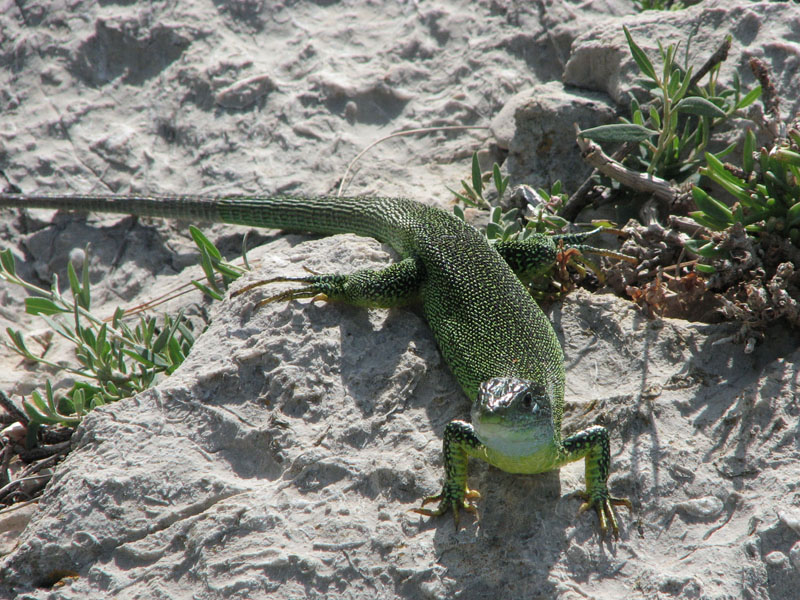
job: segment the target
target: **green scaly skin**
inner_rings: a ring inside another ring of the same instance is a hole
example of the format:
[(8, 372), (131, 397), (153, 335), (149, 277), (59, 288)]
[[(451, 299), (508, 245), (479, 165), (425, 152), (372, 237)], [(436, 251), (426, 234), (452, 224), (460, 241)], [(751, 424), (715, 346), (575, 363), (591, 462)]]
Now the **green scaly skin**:
[(598, 514), (603, 534), (609, 529), (619, 536), (613, 504), (631, 505), (626, 499), (611, 498), (607, 486), (610, 462), (608, 434), (604, 427), (593, 427), (562, 440), (561, 431), (564, 390), (564, 357), (553, 328), (519, 279), (532, 279), (555, 262), (558, 244), (579, 244), (586, 236), (536, 236), (524, 242), (503, 242), (491, 247), (482, 234), (450, 213), (406, 199), (313, 197), (85, 196), (37, 196), (0, 193), (0, 207), (37, 208), (116, 213), (234, 224), (322, 234), (353, 233), (391, 244), (403, 260), (382, 270), (364, 270), (346, 275), (317, 275), (294, 279), (304, 286), (272, 297), (268, 301), (320, 296), (368, 307), (393, 307), (419, 301), (442, 353), (472, 404), (472, 424), (456, 420), (446, 426), (443, 443), (445, 482), (440, 494), (424, 499), (423, 504), (439, 501), (437, 509), (414, 508), (423, 515), (439, 515), (451, 509), (458, 524), (458, 510), (475, 511), (468, 500), (479, 495), (467, 487), (467, 456), (475, 457), (513, 473), (541, 473), (585, 457), (587, 486), (581, 511), (592, 507)]

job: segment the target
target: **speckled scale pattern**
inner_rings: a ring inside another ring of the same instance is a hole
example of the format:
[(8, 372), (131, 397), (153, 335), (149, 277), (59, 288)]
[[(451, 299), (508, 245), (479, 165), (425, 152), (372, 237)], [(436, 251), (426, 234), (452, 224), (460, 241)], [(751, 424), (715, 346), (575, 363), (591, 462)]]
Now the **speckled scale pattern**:
[[(443, 355), (469, 398), (474, 401), (481, 382), (493, 377), (507, 376), (533, 380), (549, 386), (555, 393), (553, 411), (556, 429), (560, 429), (564, 384), (563, 352), (548, 320), (513, 272), (479, 232), (450, 213), (407, 199), (366, 197), (313, 197), (291, 196), (259, 197), (207, 197), (192, 195), (150, 196), (34, 195), (0, 194), (0, 206), (60, 209), (88, 212), (108, 212), (199, 221), (218, 222), (322, 234), (351, 233), (374, 238), (392, 245), (402, 257), (415, 259), (422, 267), (419, 293), (425, 314)], [(408, 298), (401, 297), (395, 302), (385, 297), (373, 304), (379, 306), (400, 304)]]
[(449, 502), (458, 502), (462, 500), (466, 489), (468, 456), (482, 454), (483, 446), (475, 434), (473, 427), (465, 421), (456, 420), (448, 423), (445, 429), (443, 439), (443, 448), (444, 466), (447, 476), (443, 493)]
[(563, 440), (563, 449), (565, 453), (565, 462), (577, 460), (583, 457), (587, 457), (585, 464), (585, 476), (588, 489), (599, 493), (605, 490), (605, 486), (610, 470), (610, 450), (609, 435), (607, 429), (601, 426), (592, 426)]
[[(516, 377), (549, 384), (555, 392), (554, 419), (559, 430), (564, 386), (563, 353), (550, 323), (509, 267), (479, 232), (450, 213), (406, 199), (363, 197), (293, 197), (111, 196), (27, 196), (0, 194), (0, 205), (119, 213), (226, 223), (323, 234), (354, 233), (389, 243), (405, 258), (416, 259), (424, 270), (419, 291), (425, 314), (443, 355), (469, 398), (475, 400), (480, 383), (492, 377)], [(396, 301), (386, 297), (372, 305), (387, 306), (402, 303), (409, 293), (400, 290)]]
[[(615, 535), (618, 529), (611, 505), (628, 501), (609, 497), (606, 485), (610, 462), (607, 430), (595, 426), (561, 442), (561, 425), (564, 390), (564, 356), (552, 326), (508, 263), (524, 277), (535, 273), (555, 258), (556, 241), (545, 238), (492, 248), (481, 233), (450, 213), (409, 200), (367, 197), (300, 197), (98, 196), (32, 196), (0, 193), (0, 206), (107, 212), (227, 223), (322, 234), (353, 233), (391, 244), (403, 260), (382, 270), (308, 277), (302, 280), (309, 285), (297, 297), (320, 293), (364, 306), (396, 306), (418, 298), (442, 353), (468, 397), (475, 402), (481, 383), (494, 378), (512, 378), (529, 382), (548, 391), (552, 422), (543, 429), (535, 425), (521, 433), (533, 444), (508, 453), (495, 447), (518, 425), (509, 421), (509, 429), (492, 439), (481, 439), (471, 424), (456, 420), (447, 425), (443, 442), (446, 478), (442, 493), (425, 501), (441, 500), (437, 511), (417, 510), (423, 514), (439, 514), (451, 508), (457, 520), (458, 508), (473, 509), (465, 500), (478, 495), (467, 488), (467, 456), (481, 458), (514, 472), (540, 472), (586, 456), (587, 502), (597, 510), (603, 530), (610, 519)], [(585, 238), (586, 233), (576, 237), (562, 236), (565, 243)], [(536, 441), (545, 429), (553, 439)]]

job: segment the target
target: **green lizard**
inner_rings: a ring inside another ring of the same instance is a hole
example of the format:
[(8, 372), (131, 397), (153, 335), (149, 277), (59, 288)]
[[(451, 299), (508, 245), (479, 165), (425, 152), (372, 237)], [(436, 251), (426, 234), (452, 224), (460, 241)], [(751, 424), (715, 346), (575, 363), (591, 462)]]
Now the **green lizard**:
[[(562, 440), (561, 430), (565, 377), (563, 353), (552, 326), (517, 276), (529, 279), (556, 261), (559, 241), (577, 245), (585, 235), (553, 237), (539, 235), (524, 241), (508, 241), (491, 246), (480, 232), (448, 212), (406, 199), (311, 197), (231, 197), (209, 198), (194, 196), (38, 196), (10, 193), (0, 194), (0, 207), (42, 208), (105, 212), (234, 224), (322, 234), (353, 233), (388, 243), (402, 256), (400, 261), (380, 270), (363, 270), (345, 275), (311, 275), (290, 280), (303, 286), (267, 299), (271, 301), (321, 296), (361, 306), (389, 308), (419, 301), (443, 355), (472, 404), (471, 424), (457, 419), (446, 426), (443, 439), (445, 481), (440, 494), (426, 498), (415, 512), (434, 517), (452, 509), (458, 527), (458, 510), (476, 511), (470, 500), (480, 495), (467, 487), (467, 461), (471, 455), (511, 473), (541, 473), (585, 457), (586, 490), (580, 494), (584, 500), (579, 512), (592, 508), (597, 512), (603, 535), (610, 528), (618, 538), (618, 525), (612, 505), (631, 506), (629, 500), (610, 496), (607, 486), (610, 464), (609, 437), (605, 427), (594, 426)], [(429, 502), (439, 502), (436, 509), (422, 508)]]

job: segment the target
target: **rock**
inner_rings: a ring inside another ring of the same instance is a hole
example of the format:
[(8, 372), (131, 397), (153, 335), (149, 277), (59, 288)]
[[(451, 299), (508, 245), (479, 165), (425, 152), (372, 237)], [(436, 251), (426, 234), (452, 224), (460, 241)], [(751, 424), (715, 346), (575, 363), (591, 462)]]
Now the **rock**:
[(800, 110), (800, 80), (797, 76), (800, 63), (796, 46), (790, 42), (800, 28), (800, 7), (796, 3), (708, 0), (686, 9), (672, 12), (650, 11), (629, 18), (602, 21), (575, 39), (564, 72), (564, 83), (606, 93), (617, 103), (624, 106), (629, 104), (629, 93), (635, 86), (635, 80), (641, 76), (631, 56), (621, 25), (627, 25), (633, 38), (657, 68), (660, 63), (658, 43), (679, 45), (677, 63), (682, 64), (688, 50), (688, 63), (698, 68), (717, 50), (729, 33), (733, 38), (731, 50), (720, 71), (719, 81), (729, 87), (736, 72), (747, 89), (757, 83), (748, 65), (750, 58), (759, 58), (765, 61), (772, 71), (773, 81), (782, 99), (782, 111), (785, 119)]
[(557, 180), (561, 181), (567, 191), (574, 191), (592, 171), (586, 164), (575, 164), (580, 152), (575, 141), (575, 123), (582, 129), (616, 121), (614, 106), (605, 95), (572, 88), (566, 88), (559, 82), (550, 82), (521, 92), (512, 97), (492, 121), (491, 128), (499, 147), (509, 149), (507, 168), (512, 184), (524, 184), (547, 189)]
[[(478, 523), (464, 517), (461, 531), (454, 533), (450, 517), (432, 521), (407, 513), (424, 495), (437, 491), (441, 480), (441, 430), (450, 419), (467, 417), (468, 404), (441, 359), (427, 326), (410, 310), (370, 311), (343, 305), (299, 301), (254, 308), (256, 301), (275, 291), (265, 287), (215, 305), (211, 323), (182, 367), (158, 386), (134, 398), (92, 412), (74, 436), (74, 449), (39, 503), (39, 511), (0, 570), (0, 594), (52, 599), (152, 596), (221, 598), (225, 596), (294, 598), (323, 594), (335, 584), (355, 598), (372, 598), (379, 587), (387, 597), (419, 597), (434, 589), (439, 596), (452, 596), (458, 587), (480, 597), (487, 589), (522, 589), (526, 594), (555, 592), (547, 574), (555, 567), (582, 579), (599, 572), (610, 575), (591, 590), (600, 597), (614, 597), (621, 588), (612, 576), (622, 563), (588, 561), (598, 551), (595, 515), (576, 515), (578, 503), (569, 493), (582, 487), (582, 462), (542, 476), (512, 476), (472, 460), (470, 485), (483, 492)], [(754, 380), (736, 351), (695, 352), (726, 327), (695, 326), (675, 321), (647, 322), (629, 302), (579, 291), (550, 315), (564, 344), (568, 368), (567, 433), (603, 421), (612, 430), (612, 491), (633, 497), (640, 513), (641, 543), (627, 511), (620, 511), (623, 545), (636, 545), (641, 552), (664, 536), (685, 550), (702, 543), (703, 529), (694, 522), (664, 529), (659, 507), (679, 502), (682, 491), (655, 485), (661, 471), (678, 459), (697, 475), (692, 485), (725, 486), (725, 479), (697, 449), (717, 445), (717, 454), (734, 456), (742, 438), (738, 429), (720, 446), (722, 424), (708, 413), (708, 406), (740, 395)], [(301, 275), (305, 266), (319, 272), (383, 266), (389, 258), (377, 243), (343, 235), (305, 243), (290, 235), (250, 253), (262, 270), (248, 278)], [(661, 588), (683, 590), (689, 581), (704, 581), (726, 564), (718, 592), (727, 595), (758, 573), (755, 565), (740, 564), (735, 543), (712, 553), (695, 552), (676, 588), (667, 573), (655, 578)], [(758, 489), (764, 507), (779, 502), (799, 473), (788, 462), (784, 484), (753, 462), (743, 495)], [(747, 540), (752, 509), (740, 506), (722, 526), (730, 540)], [(768, 431), (792, 392), (780, 388), (760, 410), (761, 430)], [(685, 371), (713, 374), (723, 382), (708, 388), (698, 376), (686, 387), (668, 385)], [(757, 451), (763, 457), (798, 452), (775, 437)], [(773, 336), (773, 352), (787, 352), (794, 342), (784, 332)], [(664, 390), (656, 399), (640, 400), (643, 380)], [(625, 559), (634, 571), (647, 568), (652, 558)], [(365, 586), (363, 593), (351, 588), (354, 569)], [(442, 548), (447, 548), (447, 571), (436, 568)], [(55, 579), (64, 584), (56, 590), (34, 589)], [(789, 368), (800, 356), (794, 351), (782, 366)], [(475, 538), (485, 560), (475, 563)], [(752, 416), (736, 422), (749, 428)]]
[[(600, 540), (594, 514), (577, 514), (584, 465), (575, 462), (554, 473), (532, 476), (509, 475), (472, 460), (469, 485), (482, 491), (479, 522), (464, 514), (458, 532), (449, 517), (431, 521), (407, 512), (442, 483), (441, 434), (448, 421), (468, 415), (468, 404), (444, 366), (427, 327), (413, 309), (378, 311), (300, 301), (253, 309), (266, 288), (213, 306), (212, 322), (179, 372), (143, 395), (93, 412), (74, 435), (75, 449), (57, 471), (24, 532), (0, 563), (0, 597), (49, 600), (157, 598), (223, 600), (300, 598), (699, 597), (795, 598), (799, 583), (796, 523), (788, 511), (800, 473), (797, 439), (797, 343), (788, 330), (767, 331), (768, 343), (746, 356), (738, 345), (712, 343), (733, 334), (731, 327), (648, 319), (628, 301), (578, 292), (548, 312), (567, 353), (566, 433), (601, 422), (611, 431), (613, 494), (631, 496), (636, 512), (620, 511), (621, 541)], [(434, 125), (485, 124), (512, 95), (559, 77), (569, 43), (588, 26), (611, 32), (607, 19), (633, 10), (629, 1), (581, 0), (537, 3), (477, 2), (468, 9), (451, 0), (422, 3), (312, 2), (144, 3), (40, 0), (36, 3), (9, 3), (0, 20), (6, 43), (0, 44), (3, 172), (27, 191), (242, 193), (330, 193), (357, 152), (391, 132)], [(55, 272), (66, 282), (64, 266), (72, 248), (92, 242), (89, 258), (98, 312), (109, 316), (117, 304), (134, 305), (159, 295), (166, 278), (194, 260), (185, 224), (3, 211), (0, 235), (18, 259), (18, 271), (46, 286)], [(401, 195), (442, 203), (449, 187), (469, 174), (469, 155), (486, 140), (451, 131), (396, 138), (377, 145), (357, 163), (350, 192)], [(318, 239), (280, 237), (249, 255), (260, 277), (385, 265), (390, 257), (378, 244), (349, 237)], [(764, 21), (747, 52), (776, 59), (772, 67), (784, 93), (796, 78), (791, 17), (775, 22), (773, 40)], [(793, 14), (788, 4), (706, 2), (712, 16), (726, 10), (731, 21), (709, 21), (695, 36), (716, 39), (729, 29), (741, 37), (761, 16)], [(35, 377), (16, 355), (3, 354), (2, 389), (27, 394)], [(674, 516), (681, 501), (735, 493), (739, 500), (702, 518)], [(18, 288), (0, 287), (2, 326), (26, 327)], [(624, 21), (655, 28), (682, 16), (658, 11)], [(213, 238), (237, 249), (229, 228), (213, 227)], [(683, 13), (705, 24), (701, 7)]]
[(19, 542), (19, 537), (30, 521), (37, 513), (37, 501), (23, 503), (17, 504), (0, 512), (0, 557), (11, 553), (17, 546)]

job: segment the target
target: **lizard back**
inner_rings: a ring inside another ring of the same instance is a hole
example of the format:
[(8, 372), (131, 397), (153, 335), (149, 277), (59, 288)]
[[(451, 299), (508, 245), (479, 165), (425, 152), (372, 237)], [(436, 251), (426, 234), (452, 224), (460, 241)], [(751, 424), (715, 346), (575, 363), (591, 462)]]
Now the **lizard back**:
[(311, 197), (289, 196), (261, 197), (145, 196), (100, 196), (84, 195), (32, 196), (17, 194), (0, 194), (0, 206), (102, 212), (225, 223), (322, 234), (353, 233), (389, 243), (404, 257), (413, 257), (424, 265), (425, 277), (420, 294), (424, 312), (442, 353), (468, 397), (473, 401), (481, 383), (493, 377), (515, 377), (540, 382), (553, 390), (554, 417), (559, 430), (564, 388), (563, 352), (549, 321), (517, 277), (478, 231), (450, 213), (407, 199), (364, 197)]

